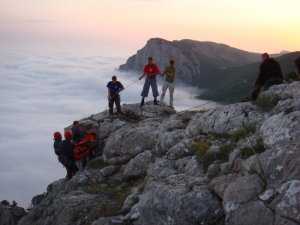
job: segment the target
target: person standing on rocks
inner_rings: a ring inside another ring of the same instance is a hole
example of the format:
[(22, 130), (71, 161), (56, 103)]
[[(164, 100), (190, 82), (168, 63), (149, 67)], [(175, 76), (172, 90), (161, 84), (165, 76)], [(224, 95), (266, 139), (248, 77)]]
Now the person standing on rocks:
[(65, 136), (65, 140), (63, 140), (62, 145), (62, 155), (64, 159), (64, 166), (66, 167), (67, 173), (67, 179), (71, 179), (75, 174), (78, 170), (77, 166), (76, 166), (74, 158), (74, 145), (72, 142), (72, 135), (71, 131), (66, 131), (64, 135)]
[(152, 91), (154, 99), (154, 104), (157, 105), (158, 105), (157, 97), (159, 96), (159, 95), (156, 78), (157, 75), (160, 74), (160, 70), (158, 66), (154, 63), (154, 61), (152, 57), (149, 57), (148, 59), (148, 63), (149, 64), (145, 65), (143, 75), (138, 79), (141, 80), (146, 76), (145, 82), (143, 88), (141, 95), (142, 97), (141, 103), (141, 107), (143, 106), (145, 102), (145, 98), (148, 97), (150, 86), (151, 86)]
[(173, 97), (175, 86), (175, 77), (176, 75), (175, 62), (174, 60), (170, 60), (169, 64), (165, 69), (162, 75), (165, 76), (164, 84), (163, 85), (162, 89), (162, 93), (160, 101), (163, 102), (167, 89), (169, 89), (170, 99), (170, 107), (174, 108), (173, 107)]
[(282, 70), (280, 65), (275, 59), (271, 58), (270, 57), (268, 53), (264, 53), (263, 55), (262, 53), (262, 62), (260, 66), (260, 69), (258, 77), (255, 83), (255, 88), (252, 94), (252, 100), (256, 100), (260, 93), (262, 89), (266, 90), (271, 87), (271, 86), (276, 85), (283, 83), (283, 75)]
[(58, 161), (64, 165), (64, 162), (62, 154), (62, 136), (60, 132), (55, 132), (53, 136), (54, 136), (54, 145), (53, 145), (56, 156), (57, 154), (58, 160)]
[(122, 114), (121, 107), (121, 103), (120, 92), (124, 90), (124, 87), (121, 82), (118, 81), (116, 76), (113, 76), (111, 81), (107, 84), (108, 92), (109, 110), (109, 114), (112, 115), (113, 115), (113, 108), (115, 103), (117, 110), (118, 115), (119, 114)]

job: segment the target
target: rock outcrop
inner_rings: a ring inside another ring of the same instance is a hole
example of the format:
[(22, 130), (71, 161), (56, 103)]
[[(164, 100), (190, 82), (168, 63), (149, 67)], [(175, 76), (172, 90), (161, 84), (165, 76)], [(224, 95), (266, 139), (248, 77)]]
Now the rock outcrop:
[(0, 204), (0, 225), (17, 225), (20, 219), (26, 215), (26, 211), (21, 207), (17, 206), (17, 204), (15, 203), (11, 205), (9, 202), (4, 200)]
[(300, 82), (275, 86), (262, 94), (256, 103), (241, 103), (217, 107), (206, 111), (193, 111), (177, 112), (163, 105), (155, 106), (147, 103), (141, 112), (139, 105), (124, 105), (124, 115), (114, 118), (107, 117), (107, 111), (82, 120), (81, 123), (90, 128), (97, 129), (99, 138), (97, 157), (89, 162), (85, 170), (77, 174), (70, 180), (61, 179), (49, 185), (46, 193), (35, 197), (33, 207), (26, 216), (21, 219), (18, 225), (170, 225), (283, 225), (293, 225), (300, 224), (300, 110)]

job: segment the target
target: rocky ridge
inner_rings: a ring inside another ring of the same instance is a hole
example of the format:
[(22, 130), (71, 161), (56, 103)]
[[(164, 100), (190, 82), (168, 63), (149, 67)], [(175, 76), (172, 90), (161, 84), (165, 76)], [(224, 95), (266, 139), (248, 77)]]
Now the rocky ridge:
[(33, 208), (20, 220), (19, 225), (186, 225), (295, 225), (300, 224), (300, 100), (300, 82), (275, 86), (263, 93), (255, 104), (249, 102), (220, 106), (208, 110), (176, 112), (165, 106), (154, 106), (147, 103), (142, 112), (138, 105), (124, 105), (124, 116), (112, 119), (107, 116), (107, 111), (80, 120), (87, 127), (97, 129), (99, 140), (97, 158), (89, 162), (87, 168), (68, 181), (61, 179), (49, 185), (46, 193), (33, 198)]

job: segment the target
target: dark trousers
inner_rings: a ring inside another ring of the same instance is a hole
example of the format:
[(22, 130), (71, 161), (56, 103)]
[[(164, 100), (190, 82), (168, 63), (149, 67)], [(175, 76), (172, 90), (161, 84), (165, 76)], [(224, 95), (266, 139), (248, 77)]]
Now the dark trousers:
[(67, 171), (67, 178), (70, 179), (75, 175), (78, 170), (78, 169), (75, 163), (74, 159), (69, 158), (65, 157), (63, 160), (63, 164), (65, 167)]
[(152, 89), (152, 93), (154, 98), (158, 97), (159, 95), (156, 79), (155, 77), (152, 78), (146, 77), (145, 81), (141, 95), (143, 98), (148, 97), (150, 86)]
[(109, 98), (109, 114), (113, 115), (111, 114), (113, 114), (113, 109), (115, 103), (117, 110), (118, 113), (121, 113), (121, 106), (120, 95), (111, 95)]

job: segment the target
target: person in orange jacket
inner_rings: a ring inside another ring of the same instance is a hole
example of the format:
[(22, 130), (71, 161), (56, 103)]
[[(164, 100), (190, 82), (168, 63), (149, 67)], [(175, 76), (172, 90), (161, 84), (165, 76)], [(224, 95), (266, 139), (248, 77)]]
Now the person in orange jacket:
[(90, 133), (88, 132), (80, 142), (75, 145), (74, 152), (74, 158), (76, 162), (77, 166), (80, 170), (83, 170), (85, 168), (87, 161), (94, 157), (96, 145), (96, 134), (94, 133)]

